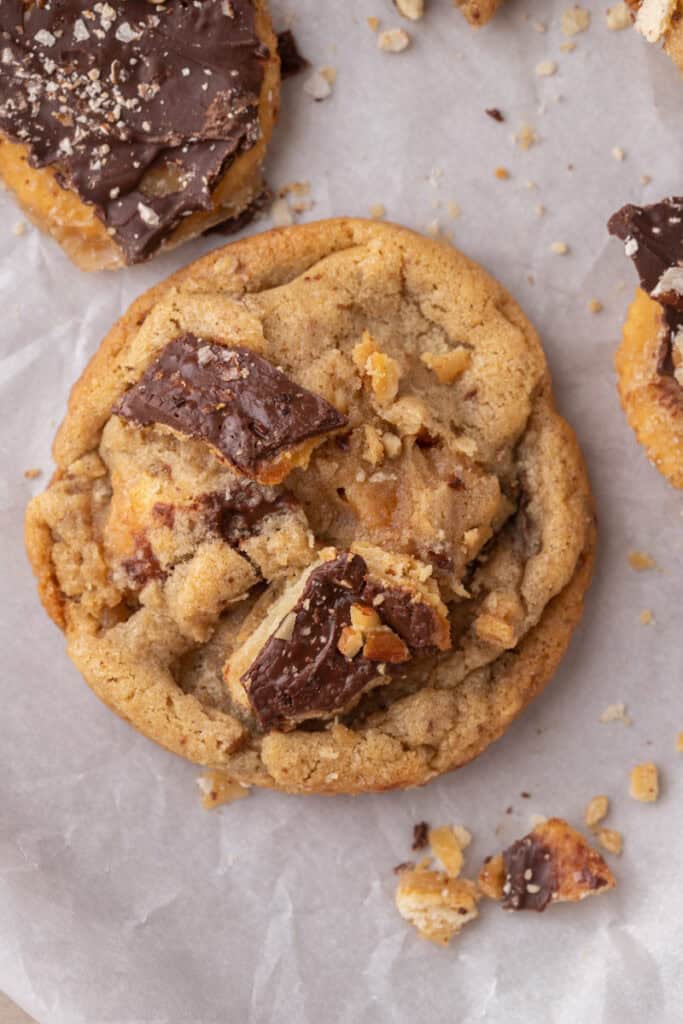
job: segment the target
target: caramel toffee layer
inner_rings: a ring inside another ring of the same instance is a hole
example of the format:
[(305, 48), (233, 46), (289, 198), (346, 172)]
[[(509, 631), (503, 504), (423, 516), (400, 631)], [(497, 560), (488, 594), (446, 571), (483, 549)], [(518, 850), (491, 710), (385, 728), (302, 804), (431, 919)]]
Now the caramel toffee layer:
[(551, 901), (558, 885), (550, 849), (534, 835), (531, 834), (514, 843), (503, 852), (505, 874), (503, 907), (510, 910), (530, 910), (543, 911)]
[(184, 334), (169, 343), (139, 381), (123, 397), (114, 409), (115, 414), (138, 425), (164, 424), (188, 436), (205, 440), (237, 469), (249, 476), (257, 476), (261, 467), (304, 441), (339, 429), (346, 425), (346, 418), (324, 399), (297, 384), (252, 350), (240, 347), (231, 348)]
[(211, 192), (231, 162), (259, 139), (259, 98), (266, 52), (257, 35), (253, 0), (168, 0), (164, 3), (135, 0), (96, 2), (92, 0), (53, 0), (48, 4), (3, 0), (0, 4), (0, 130), (9, 138), (27, 146), (32, 167), (56, 166), (60, 182), (93, 207), (131, 264), (150, 255), (185, 215), (211, 208)]
[[(439, 634), (436, 612), (426, 603), (414, 601), (410, 591), (386, 587), (368, 579), (366, 562), (360, 556), (345, 553), (313, 570), (297, 603), (267, 642), (243, 678), (250, 702), (261, 727), (265, 729), (279, 728), (298, 720), (341, 711), (375, 679), (393, 671), (412, 657), (436, 652)], [(353, 654), (345, 655), (339, 650), (343, 632), (351, 626), (353, 605), (374, 609), (383, 627), (390, 625), (397, 635), (393, 653), (380, 642), (373, 650), (367, 643)], [(383, 649), (387, 656), (387, 661), (380, 660)]]
[(608, 224), (609, 232), (624, 241), (626, 255), (630, 257), (639, 276), (641, 287), (662, 306), (663, 337), (658, 369), (661, 374), (673, 374), (672, 345), (677, 334), (683, 329), (683, 197), (672, 197), (658, 203), (642, 207), (628, 204), (612, 216)]

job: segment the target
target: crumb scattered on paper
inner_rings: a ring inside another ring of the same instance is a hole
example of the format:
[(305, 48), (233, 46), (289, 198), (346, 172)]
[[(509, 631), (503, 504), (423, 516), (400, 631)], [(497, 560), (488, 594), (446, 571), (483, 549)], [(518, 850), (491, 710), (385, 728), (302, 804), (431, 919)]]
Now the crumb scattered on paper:
[(41, 476), (42, 472), (41, 468), (29, 468), (24, 471), (24, 477), (29, 480), (35, 479)]
[(564, 35), (570, 37), (583, 32), (589, 27), (591, 19), (590, 11), (577, 5), (565, 10), (562, 15), (561, 22), (561, 28)]
[(600, 722), (606, 724), (617, 722), (629, 726), (632, 724), (632, 719), (626, 709), (626, 705), (622, 702), (617, 702), (608, 705), (600, 715)]
[(589, 828), (593, 828), (607, 816), (609, 809), (609, 800), (607, 796), (603, 795), (599, 795), (592, 798), (587, 807), (585, 812), (584, 819), (586, 824)]
[(607, 9), (606, 16), (607, 27), (613, 31), (622, 30), (631, 26), (632, 22), (630, 11), (628, 6), (623, 0)]
[(224, 771), (212, 770), (204, 773), (196, 780), (200, 789), (202, 806), (208, 810), (240, 800), (250, 795), (250, 788), (232, 780)]
[(632, 798), (640, 802), (656, 802), (659, 796), (659, 779), (657, 766), (652, 762), (646, 762), (634, 766), (630, 774), (629, 793)]
[(390, 53), (399, 53), (403, 51), (410, 45), (411, 39), (410, 35), (403, 28), (393, 28), (381, 32), (378, 37), (378, 46), (380, 50)]
[(628, 553), (628, 561), (631, 568), (637, 572), (641, 572), (656, 569), (658, 565), (651, 556), (643, 551), (634, 550)]

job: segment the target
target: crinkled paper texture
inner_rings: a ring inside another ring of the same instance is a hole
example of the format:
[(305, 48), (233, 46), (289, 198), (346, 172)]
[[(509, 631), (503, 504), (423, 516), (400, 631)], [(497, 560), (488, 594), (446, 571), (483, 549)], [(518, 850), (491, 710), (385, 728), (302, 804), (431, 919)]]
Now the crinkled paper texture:
[[(619, 410), (611, 359), (635, 276), (603, 225), (615, 207), (681, 191), (683, 83), (670, 61), (631, 32), (608, 32), (600, 3), (573, 53), (561, 53), (560, 15), (569, 0), (510, 0), (489, 28), (473, 34), (446, 0), (431, 0), (429, 18), (409, 28), (415, 45), (399, 56), (380, 52), (365, 18), (380, 15), (386, 28), (400, 21), (389, 0), (283, 0), (274, 4), (279, 28), (291, 22), (303, 52), (316, 64), (338, 68), (333, 98), (317, 104), (303, 91), (306, 74), (285, 83), (283, 113), (269, 164), (271, 183), (310, 180), (315, 207), (306, 217), (366, 213), (381, 202), (391, 218), (420, 229), (437, 219), (463, 250), (489, 268), (521, 302), (544, 338), (561, 408), (580, 433), (596, 494), (602, 533), (596, 579), (570, 653), (550, 688), (498, 743), (470, 767), (417, 791), (359, 798), (293, 798), (265, 792), (209, 815), (199, 807), (196, 769), (144, 740), (97, 701), (66, 658), (63, 639), (40, 609), (21, 541), (25, 501), (50, 477), (49, 445), (72, 383), (113, 321), (144, 288), (222, 241), (216, 234), (146, 266), (109, 276), (85, 276), (33, 228), (20, 238), (11, 229), (23, 217), (3, 195), (0, 262), (2, 430), (2, 736), (0, 748), (0, 986), (42, 1024), (296, 1024), (447, 1021), (505, 1024), (664, 1024), (680, 1020), (683, 900), (680, 878), (681, 760), (674, 737), (683, 726), (681, 629), (682, 499), (649, 465)], [(617, 892), (582, 905), (508, 917), (492, 904), (445, 952), (420, 940), (394, 909), (392, 866), (408, 857), (413, 822), (462, 822), (474, 831), (468, 866), (528, 830), (530, 813), (559, 814), (578, 824), (589, 797), (604, 792), (614, 799), (610, 823), (626, 834)], [(629, 766), (651, 758), (661, 765), (664, 792), (658, 805), (638, 805), (627, 796)], [(635, 724), (599, 724), (600, 711), (614, 701), (626, 701)], [(633, 547), (651, 553), (661, 570), (636, 575), (626, 562)], [(535, 128), (540, 142), (525, 153), (511, 137), (525, 121)], [(560, 65), (555, 77), (538, 78), (534, 67), (550, 57)], [(571, 246), (566, 257), (549, 253), (555, 240)], [(484, 115), (491, 106), (506, 113), (504, 125)], [(594, 296), (606, 306), (598, 317), (587, 310)], [(42, 467), (42, 480), (24, 480), (29, 467)], [(639, 625), (642, 609), (654, 612), (654, 625)], [(447, 203), (460, 204), (460, 219), (449, 219)], [(510, 169), (509, 181), (494, 178), (498, 165)], [(623, 163), (611, 156), (616, 145), (627, 153)]]

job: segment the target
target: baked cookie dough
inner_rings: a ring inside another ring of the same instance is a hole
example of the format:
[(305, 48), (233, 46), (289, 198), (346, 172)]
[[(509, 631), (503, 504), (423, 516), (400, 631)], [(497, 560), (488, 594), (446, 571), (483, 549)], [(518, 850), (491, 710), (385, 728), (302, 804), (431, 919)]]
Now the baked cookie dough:
[(579, 617), (591, 573), (595, 535), (590, 490), (575, 436), (554, 407), (548, 370), (536, 333), (511, 297), (481, 269), (452, 248), (389, 224), (341, 219), (265, 233), (217, 250), (142, 296), (112, 330), (75, 387), (53, 449), (58, 468), (48, 489), (29, 504), (25, 536), (44, 606), (66, 633), (69, 654), (95, 692), (134, 727), (189, 760), (226, 770), (236, 782), (296, 792), (358, 792), (416, 785), (472, 759), (505, 729), (555, 672)]
[(615, 359), (621, 402), (629, 422), (654, 465), (676, 488), (683, 488), (683, 197), (673, 197), (643, 208), (628, 204), (609, 220), (609, 232), (623, 240), (626, 255), (631, 258), (640, 278), (640, 284), (623, 328), (623, 338)]
[(453, 0), (454, 6), (458, 7), (470, 24), (475, 27), (480, 27), (486, 24), (491, 19), (502, 2), (502, 0)]
[(683, 74), (683, 0), (627, 0), (632, 12), (636, 28), (650, 43), (660, 43)]
[(201, 0), (192, 4), (179, 0), (115, 0), (93, 4), (92, 0), (52, 0), (50, 4), (5, 0), (0, 5), (0, 176), (33, 222), (54, 237), (78, 266), (85, 270), (111, 269), (145, 260), (162, 248), (171, 248), (226, 220), (241, 227), (264, 194), (262, 163), (277, 111), (280, 79), (277, 45), (264, 0)]

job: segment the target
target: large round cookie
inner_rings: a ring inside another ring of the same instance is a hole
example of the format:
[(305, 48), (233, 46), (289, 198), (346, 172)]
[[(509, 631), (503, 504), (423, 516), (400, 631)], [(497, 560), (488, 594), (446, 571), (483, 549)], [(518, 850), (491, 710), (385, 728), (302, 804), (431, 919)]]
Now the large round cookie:
[(280, 75), (277, 46), (265, 0), (203, 0), (191, 4), (180, 0), (118, 0), (93, 4), (88, 0), (53, 0), (49, 4), (4, 0), (0, 6), (0, 176), (36, 225), (53, 236), (77, 265), (85, 270), (110, 269), (146, 260), (162, 248), (172, 248), (222, 222), (243, 223), (262, 198), (265, 189), (261, 167), (278, 108)]
[(536, 333), (510, 296), (480, 268), (452, 248), (391, 225), (340, 219), (262, 234), (215, 251), (142, 296), (112, 330), (75, 387), (53, 450), (58, 468), (48, 490), (31, 502), (25, 536), (45, 608), (66, 633), (70, 655), (96, 693), (138, 730), (192, 761), (226, 768), (241, 782), (296, 792), (357, 792), (420, 784), (475, 757), (502, 732), (554, 673), (579, 617), (591, 573), (595, 535), (589, 484), (573, 432), (554, 408), (548, 369)]
[(610, 232), (623, 240), (626, 254), (634, 262), (641, 284), (631, 305), (624, 325), (622, 341), (615, 358), (620, 398), (629, 422), (654, 465), (675, 487), (683, 488), (683, 197), (674, 197), (646, 207), (627, 205), (614, 215), (609, 222)]

